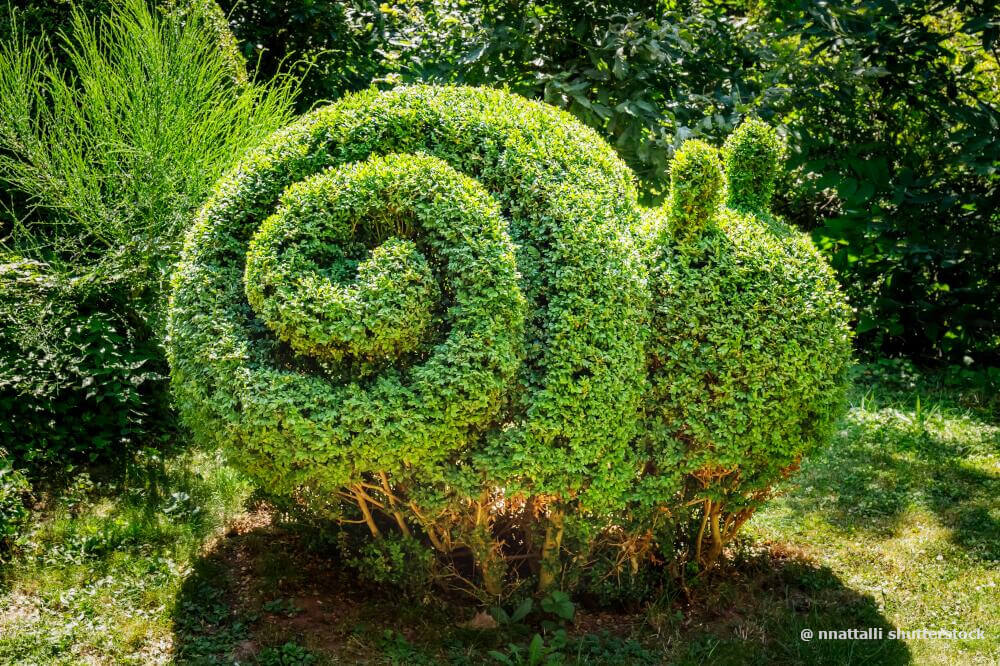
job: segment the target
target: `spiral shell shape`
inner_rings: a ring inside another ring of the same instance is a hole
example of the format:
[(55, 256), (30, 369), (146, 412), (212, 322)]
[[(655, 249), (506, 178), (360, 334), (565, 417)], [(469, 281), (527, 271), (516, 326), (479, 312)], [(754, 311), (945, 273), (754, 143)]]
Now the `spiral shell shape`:
[(221, 182), (196, 219), (173, 279), (167, 344), (175, 391), (187, 421), (201, 436), (222, 442), (256, 478), (278, 492), (306, 483), (334, 489), (367, 472), (403, 470), (430, 475), (461, 452), (477, 454), (487, 472), (520, 478), (540, 491), (566, 492), (581, 485), (591, 469), (622, 461), (635, 434), (644, 382), (643, 332), (648, 310), (643, 265), (631, 236), (640, 213), (630, 173), (605, 142), (562, 111), (499, 91), (465, 88), (410, 87), (355, 95), (311, 113), (274, 136)]

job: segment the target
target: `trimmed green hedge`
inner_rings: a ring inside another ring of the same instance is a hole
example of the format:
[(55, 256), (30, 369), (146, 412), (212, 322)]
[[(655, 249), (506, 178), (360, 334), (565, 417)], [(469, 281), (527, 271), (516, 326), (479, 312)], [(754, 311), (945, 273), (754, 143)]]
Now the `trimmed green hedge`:
[[(559, 110), (503, 92), (469, 88), (410, 87), (348, 96), (276, 134), (218, 185), (189, 234), (170, 301), (168, 352), (177, 399), (188, 423), (203, 439), (225, 445), (238, 464), (272, 492), (317, 502), (344, 521), (364, 522), (378, 539), (394, 528), (410, 539), (415, 531), (447, 559), (468, 551), (480, 569), (479, 585), (490, 595), (501, 594), (521, 575), (537, 574), (540, 588), (596, 579), (588, 570), (622, 552), (637, 566), (666, 556), (710, 565), (774, 483), (826, 436), (841, 407), (850, 349), (846, 306), (829, 269), (806, 238), (765, 212), (783, 145), (766, 125), (747, 124), (727, 143), (725, 178), (716, 149), (699, 142), (685, 144), (672, 167), (671, 198), (662, 210), (640, 208), (631, 173), (598, 136)], [(508, 559), (514, 543), (526, 556)], [(727, 198), (746, 213), (721, 206)]]

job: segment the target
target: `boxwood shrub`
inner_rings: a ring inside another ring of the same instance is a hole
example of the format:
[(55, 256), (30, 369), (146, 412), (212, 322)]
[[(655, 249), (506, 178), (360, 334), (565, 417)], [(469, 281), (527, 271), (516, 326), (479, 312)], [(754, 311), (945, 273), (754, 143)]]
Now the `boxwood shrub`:
[(552, 107), (497, 90), (420, 86), (348, 96), (277, 133), (219, 183), (195, 220), (173, 279), (167, 345), (175, 394), (186, 421), (202, 440), (225, 446), (233, 460), (270, 492), (292, 498), (345, 524), (364, 525), (373, 539), (403, 538), (437, 551), (442, 585), (460, 584), (495, 598), (530, 578), (543, 590), (557, 585), (580, 589), (623, 566), (648, 588), (652, 563), (688, 561), (708, 567), (774, 485), (828, 434), (840, 408), (849, 349), (846, 306), (831, 273), (807, 239), (765, 210), (783, 145), (767, 126), (749, 122), (733, 135), (722, 157), (706, 143), (685, 143), (673, 164), (670, 200), (659, 210), (639, 206), (632, 173), (594, 132)]

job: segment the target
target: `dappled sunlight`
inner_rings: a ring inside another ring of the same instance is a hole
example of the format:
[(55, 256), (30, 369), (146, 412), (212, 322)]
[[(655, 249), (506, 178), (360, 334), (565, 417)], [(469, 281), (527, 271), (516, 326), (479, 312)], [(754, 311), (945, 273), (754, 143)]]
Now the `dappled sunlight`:
[(881, 408), (854, 407), (848, 414), (829, 449), (804, 462), (801, 475), (791, 480), (782, 499), (764, 512), (793, 521), (803, 514), (822, 510), (822, 520), (850, 535), (860, 531), (868, 538), (887, 538), (899, 532), (901, 518), (912, 508), (924, 508), (934, 513), (951, 532), (951, 538), (972, 556), (987, 562), (1000, 558), (1000, 444), (1000, 427), (979, 420), (968, 414), (953, 415), (936, 408), (925, 414), (891, 407)]
[(190, 559), (222, 524), (240, 510), (250, 488), (216, 453), (193, 451), (163, 457), (138, 454), (130, 464), (93, 477), (84, 472), (53, 479), (32, 529), (22, 537), (19, 557), (1, 570), (4, 594), (0, 599), (0, 662), (13, 654), (31, 654), (46, 663), (165, 663), (172, 657), (173, 639), (168, 618), (176, 586), (188, 575)]
[[(768, 538), (783, 538), (805, 545), (838, 574), (852, 590), (871, 596), (889, 620), (901, 627), (978, 627), (988, 631), (1000, 621), (995, 601), (1000, 577), (1000, 429), (982, 416), (931, 399), (910, 397), (879, 405), (869, 395), (855, 404), (844, 419), (833, 444), (804, 463), (801, 474), (787, 483), (783, 494), (751, 521), (751, 533)], [(957, 654), (982, 654), (982, 641), (924, 641), (909, 644), (920, 661), (945, 664)]]

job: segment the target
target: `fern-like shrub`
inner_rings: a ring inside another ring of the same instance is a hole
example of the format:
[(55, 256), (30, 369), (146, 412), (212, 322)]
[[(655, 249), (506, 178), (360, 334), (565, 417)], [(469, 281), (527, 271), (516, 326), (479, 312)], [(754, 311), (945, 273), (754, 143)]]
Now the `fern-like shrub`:
[(633, 176), (607, 144), (564, 112), (504, 92), (456, 87), (411, 87), (349, 96), (277, 133), (220, 182), (194, 222), (173, 280), (167, 343), (175, 394), (187, 422), (202, 439), (226, 446), (233, 460), (267, 489), (366, 528), (374, 539), (418, 540), (438, 552), (444, 577), (495, 597), (532, 578), (540, 587), (585, 587), (609, 569), (626, 567), (637, 581), (654, 561), (692, 561), (707, 567), (781, 477), (826, 436), (841, 404), (849, 349), (846, 307), (827, 266), (805, 238), (759, 208), (726, 209), (721, 202), (775, 176), (756, 172), (766, 161), (739, 158), (762, 136), (777, 165), (781, 146), (770, 129), (748, 123), (731, 140), (725, 177), (716, 151), (705, 144), (686, 143), (675, 161), (670, 201), (659, 210), (639, 206)]
[[(249, 83), (220, 10), (212, 0), (118, 0), (108, 3), (19, 3), (23, 8), (0, 7), (9, 31), (0, 36), (0, 444), (21, 464), (63, 464), (68, 459), (119, 461), (125, 451), (170, 437), (175, 416), (169, 406), (168, 371), (161, 339), (165, 326), (165, 290), (189, 221), (215, 184), (253, 146), (293, 120), (294, 82)], [(50, 27), (47, 39), (37, 32)]]

